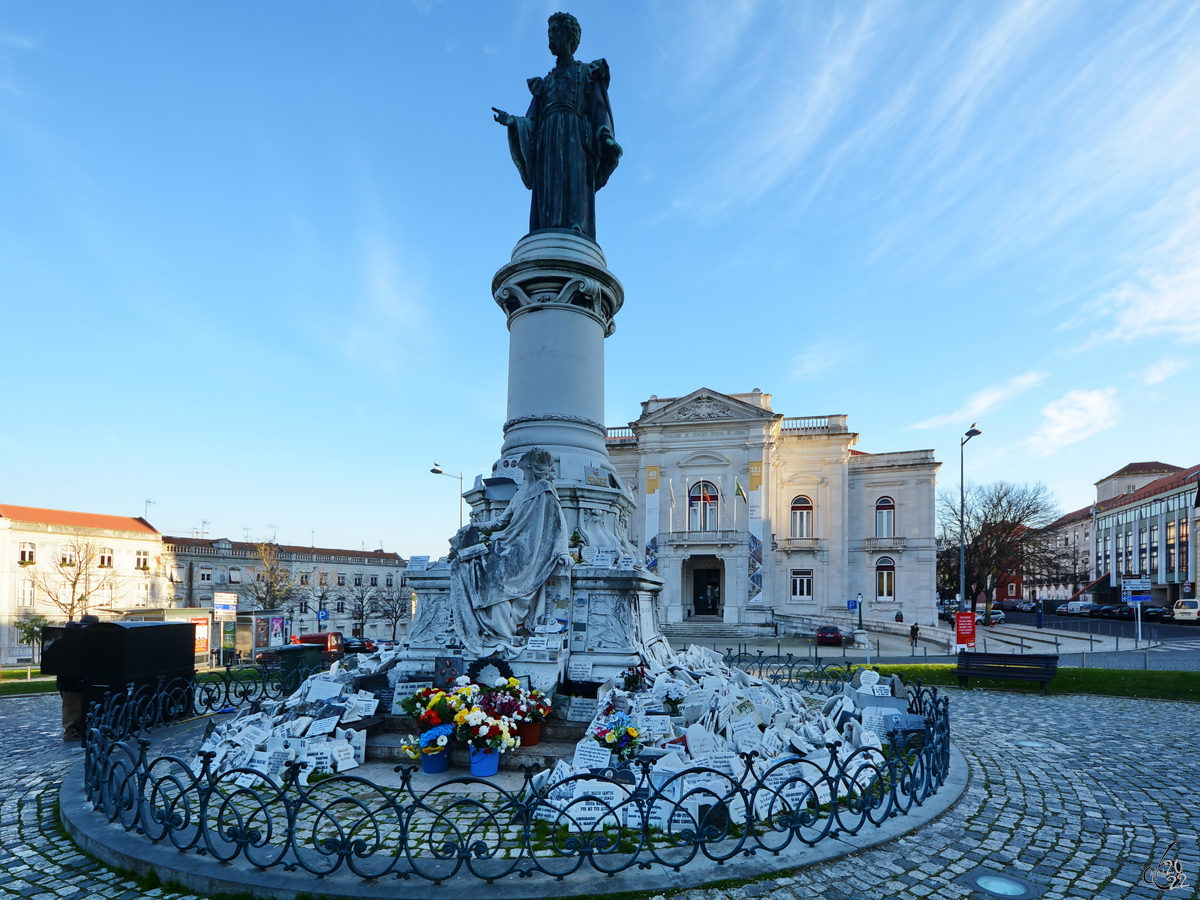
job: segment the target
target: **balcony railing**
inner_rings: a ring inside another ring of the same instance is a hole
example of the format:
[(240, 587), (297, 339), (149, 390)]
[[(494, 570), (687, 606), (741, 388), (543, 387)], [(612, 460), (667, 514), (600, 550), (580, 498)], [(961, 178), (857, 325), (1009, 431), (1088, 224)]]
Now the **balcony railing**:
[(626, 426), (624, 427), (610, 427), (606, 429), (608, 443), (625, 443), (636, 442), (637, 439), (631, 427)]
[(669, 532), (668, 543), (672, 545), (734, 545), (748, 541), (748, 532), (733, 530), (722, 530), (718, 531), (699, 531)]
[(814, 537), (788, 537), (777, 540), (777, 544), (783, 549), (788, 550), (817, 550), (821, 549), (821, 539)]
[(906, 538), (902, 537), (877, 537), (864, 539), (863, 544), (863, 549), (869, 551), (902, 550), (906, 549)]
[(848, 431), (846, 415), (833, 415), (829, 416), (801, 417), (790, 417), (782, 419), (781, 428), (784, 434), (844, 433)]

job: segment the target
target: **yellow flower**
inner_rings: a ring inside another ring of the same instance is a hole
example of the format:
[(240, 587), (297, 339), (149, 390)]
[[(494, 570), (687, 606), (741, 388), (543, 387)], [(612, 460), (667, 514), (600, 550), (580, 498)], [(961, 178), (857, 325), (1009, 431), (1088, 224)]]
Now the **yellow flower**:
[(509, 686), (514, 687), (519, 687), (520, 683), (518, 679), (514, 677), (509, 677), (508, 682)]
[(627, 730), (628, 735), (633, 738), (638, 738), (638, 731), (633, 727), (628, 727)]
[(609, 732), (604, 739), (606, 743), (616, 743), (616, 736), (613, 732)]

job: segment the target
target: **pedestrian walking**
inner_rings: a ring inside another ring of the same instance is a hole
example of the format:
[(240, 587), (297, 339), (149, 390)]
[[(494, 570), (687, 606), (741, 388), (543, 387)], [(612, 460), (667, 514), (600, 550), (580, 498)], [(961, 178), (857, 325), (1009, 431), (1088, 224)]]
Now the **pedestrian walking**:
[(917, 623), (913, 623), (910, 629), (910, 645), (914, 650), (917, 646), (919, 638), (919, 627)]

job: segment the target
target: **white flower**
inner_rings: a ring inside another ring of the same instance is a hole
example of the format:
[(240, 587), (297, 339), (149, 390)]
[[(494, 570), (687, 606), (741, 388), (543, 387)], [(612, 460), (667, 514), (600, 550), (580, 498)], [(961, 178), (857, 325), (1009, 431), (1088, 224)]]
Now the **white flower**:
[(467, 719), (467, 723), (472, 726), (477, 726), (485, 720), (486, 715), (481, 709), (475, 709), (468, 714)]
[(437, 744), (440, 746), (446, 746), (448, 740), (447, 736), (443, 735), (437, 739)]
[(457, 677), (455, 682), (456, 686), (462, 687), (471, 684), (470, 678), (466, 675), (462, 675)]
[(508, 686), (508, 681), (506, 677), (501, 676), (496, 679), (493, 686), (499, 688)]

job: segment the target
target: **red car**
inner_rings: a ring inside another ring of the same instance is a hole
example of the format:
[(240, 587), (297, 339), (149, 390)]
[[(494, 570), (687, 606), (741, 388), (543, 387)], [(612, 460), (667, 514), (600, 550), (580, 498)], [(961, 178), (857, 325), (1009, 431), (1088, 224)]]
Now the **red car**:
[(828, 625), (818, 627), (816, 634), (816, 641), (818, 645), (828, 645), (841, 646), (846, 638), (837, 626)]

